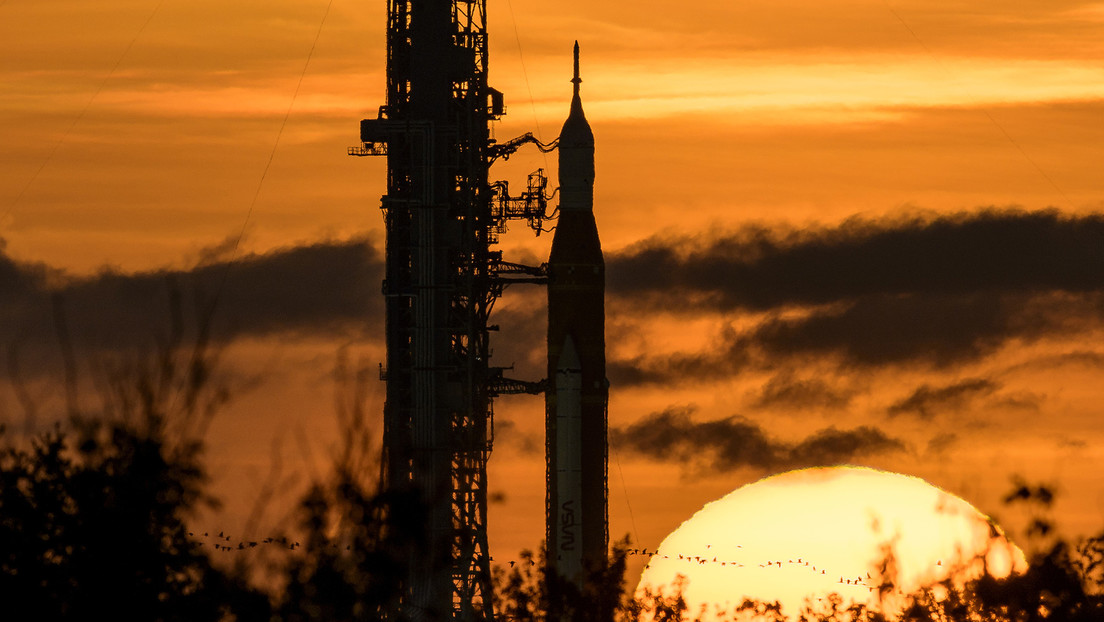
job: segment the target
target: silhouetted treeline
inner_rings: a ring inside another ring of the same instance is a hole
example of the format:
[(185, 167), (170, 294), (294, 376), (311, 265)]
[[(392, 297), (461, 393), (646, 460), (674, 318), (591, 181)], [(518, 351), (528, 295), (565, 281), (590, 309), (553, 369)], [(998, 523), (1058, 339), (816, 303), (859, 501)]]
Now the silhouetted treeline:
[[(337, 458), (329, 478), (306, 491), (296, 508), (298, 545), (289, 547), (277, 583), (261, 586), (250, 582), (249, 567), (212, 563), (210, 548), (188, 530), (187, 521), (203, 504), (214, 503), (207, 494), (201, 442), (168, 438), (172, 426), (155, 408), (124, 418), (83, 414), (25, 444), (5, 433), (0, 458), (0, 589), (6, 620), (244, 620), (332, 621), (377, 620), (395, 608), (404, 556), (395, 543), (413, 542), (419, 525), (417, 504), (381, 495), (360, 467), (368, 457), (367, 445), (349, 442)], [(961, 583), (952, 578), (909, 595), (897, 618), (909, 622), (1097, 622), (1104, 619), (1104, 537), (1090, 538), (1076, 545), (1054, 538), (1048, 521), (1039, 518), (1032, 526), (1033, 536), (1047, 545), (1032, 556), (1027, 571), (1000, 580), (987, 575)], [(495, 568), (495, 606), (499, 619), (533, 622), (564, 619), (586, 622), (606, 620), (679, 622), (699, 618), (703, 612), (689, 610), (678, 589), (628, 598), (624, 576), (627, 541), (616, 544), (609, 566), (592, 574), (585, 594), (561, 583), (550, 589), (543, 556), (524, 551), (518, 563)], [(747, 601), (725, 613), (728, 619), (800, 620), (804, 622), (877, 622), (888, 618), (872, 607), (848, 604), (836, 595), (800, 612), (784, 612), (777, 604)], [(1053, 493), (1044, 487), (1019, 486), (1008, 501), (1049, 505)]]
[[(259, 570), (237, 555), (230, 564), (214, 562), (210, 545), (187, 525), (202, 508), (218, 504), (207, 491), (208, 477), (203, 458), (205, 427), (228, 396), (213, 374), (215, 355), (208, 351), (203, 329), (187, 347), (176, 316), (161, 355), (100, 365), (97, 378), (98, 406), (91, 410), (78, 403), (75, 374), (66, 372), (66, 421), (28, 440), (0, 430), (0, 620), (307, 621), (401, 620), (395, 613), (409, 549), (416, 546), (425, 514), (414, 499), (386, 495), (377, 490), (378, 448), (364, 408), (365, 373), (352, 380), (342, 357), (337, 376), (346, 379), (337, 413), (343, 444), (335, 451), (328, 476), (310, 486), (294, 508), (295, 539), (278, 559)], [(1048, 518), (1035, 519), (1030, 534), (1039, 545), (1026, 572), (1005, 578), (950, 579), (908, 595), (898, 617), (909, 622), (1098, 622), (1104, 619), (1104, 535), (1074, 544), (1055, 538)], [(695, 620), (705, 612), (689, 611), (677, 584), (669, 591), (631, 597), (624, 580), (627, 540), (615, 545), (608, 565), (592, 570), (584, 590), (549, 578), (543, 556), (525, 552), (520, 562), (494, 569), (494, 607), (500, 619), (524, 622), (590, 622), (654, 620), (664, 622)], [(730, 619), (800, 620), (804, 622), (875, 622), (888, 619), (881, 611), (833, 596), (800, 612), (784, 612), (777, 604), (746, 601), (721, 616)], [(1055, 494), (1046, 487), (1018, 484), (1005, 501), (1048, 509)]]

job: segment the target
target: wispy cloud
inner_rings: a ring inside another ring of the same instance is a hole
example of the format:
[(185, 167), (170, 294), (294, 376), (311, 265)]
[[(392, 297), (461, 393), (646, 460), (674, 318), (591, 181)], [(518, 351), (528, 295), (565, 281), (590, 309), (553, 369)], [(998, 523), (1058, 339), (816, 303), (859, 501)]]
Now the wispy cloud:
[(752, 405), (758, 408), (820, 408), (839, 409), (849, 405), (855, 392), (849, 389), (834, 387), (824, 380), (817, 378), (800, 378), (787, 371), (774, 376), (761, 388)]
[(942, 386), (922, 385), (906, 397), (890, 405), (887, 411), (891, 416), (904, 414), (913, 415), (922, 419), (931, 419), (940, 413), (960, 411), (976, 400), (991, 395), (999, 389), (1001, 385), (991, 380), (982, 378), (971, 378)]
[(975, 212), (936, 216), (918, 216), (872, 220), (853, 218), (836, 227), (812, 227), (800, 230), (749, 226), (728, 234), (709, 236), (656, 237), (613, 253), (608, 258), (610, 292), (636, 296), (675, 291), (699, 299), (719, 309), (765, 309), (788, 304), (812, 305), (847, 300), (870, 294), (952, 294), (978, 292), (1102, 291), (1104, 280), (1104, 215), (1066, 215), (1054, 210), (1030, 212), (990, 208)]
[[(89, 277), (69, 277), (42, 264), (24, 264), (0, 254), (0, 344), (31, 350), (56, 343), (56, 310), (59, 301), (74, 341), (95, 351), (148, 347), (167, 331), (174, 311), (202, 315), (212, 310), (212, 337), (220, 341), (275, 334), (356, 335), (377, 339), (382, 333), (382, 304), (378, 293), (383, 273), (382, 255), (366, 240), (356, 239), (342, 242), (326, 242), (242, 257), (232, 262), (212, 259), (191, 269), (168, 269), (136, 273), (104, 271)], [(179, 296), (181, 309), (173, 310), (172, 296)]]
[(727, 471), (745, 467), (768, 470), (775, 470), (844, 463), (862, 457), (905, 450), (905, 444), (874, 427), (864, 426), (843, 430), (832, 427), (822, 429), (797, 442), (790, 442), (774, 439), (758, 424), (738, 416), (708, 421), (695, 421), (692, 417), (694, 408), (667, 408), (626, 426), (610, 428), (610, 442), (619, 449), (630, 451), (649, 458), (679, 462), (689, 467), (720, 471)]
[(654, 238), (610, 255), (607, 265), (614, 309), (652, 309), (693, 314), (705, 311), (746, 319), (740, 327), (724, 329), (709, 350), (615, 361), (611, 368), (626, 382), (649, 382), (663, 375), (725, 374), (779, 356), (829, 356), (847, 365), (869, 366), (918, 363), (944, 367), (988, 356), (1013, 339), (1029, 342), (1051, 336), (1069, 336), (1100, 326), (1104, 313), (1104, 215), (1072, 216), (1053, 211), (1031, 212), (989, 209), (974, 213), (934, 217), (921, 216), (877, 221), (852, 219), (837, 227), (794, 230), (748, 227), (731, 234), (703, 237)]

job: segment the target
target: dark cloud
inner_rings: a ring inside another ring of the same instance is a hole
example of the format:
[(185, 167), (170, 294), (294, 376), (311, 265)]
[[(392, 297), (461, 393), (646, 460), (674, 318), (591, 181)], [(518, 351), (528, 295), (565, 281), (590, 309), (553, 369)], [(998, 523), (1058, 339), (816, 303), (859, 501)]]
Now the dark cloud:
[(494, 424), (494, 439), (496, 447), (508, 446), (514, 448), (524, 454), (532, 456), (543, 454), (544, 448), (543, 437), (538, 435), (521, 430), (517, 423), (509, 419), (497, 418)]
[(753, 404), (755, 407), (764, 408), (780, 407), (797, 408), (829, 408), (833, 409), (844, 408), (850, 404), (854, 392), (833, 387), (824, 381), (816, 378), (795, 378), (792, 373), (784, 372), (773, 377), (763, 386)]
[(192, 326), (212, 308), (212, 339), (224, 341), (240, 337), (285, 333), (382, 335), (382, 298), (379, 294), (383, 275), (382, 254), (364, 239), (339, 242), (325, 242), (242, 257), (232, 262), (208, 262), (191, 269), (125, 273), (108, 270), (88, 277), (68, 277), (43, 266), (19, 263), (0, 253), (0, 343), (25, 352), (57, 343), (56, 320), (61, 309), (74, 343), (95, 350), (147, 347), (166, 334), (175, 319), (186, 316)]
[(752, 228), (714, 237), (655, 238), (609, 255), (608, 270), (612, 307), (634, 315), (651, 308), (698, 314), (704, 309), (737, 315), (753, 312), (763, 315), (741, 331), (726, 330), (708, 351), (612, 361), (610, 379), (632, 384), (659, 382), (666, 378), (707, 379), (734, 373), (750, 364), (769, 365), (780, 357), (830, 356), (851, 367), (917, 363), (945, 367), (988, 356), (1013, 339), (1028, 342), (1054, 335), (1070, 335), (1100, 326), (1104, 312), (1104, 215), (1067, 216), (1055, 211), (1029, 212), (991, 209), (969, 214), (872, 221), (854, 218), (835, 228), (795, 230)]
[(1030, 391), (1017, 391), (1001, 395), (1000, 398), (993, 401), (993, 405), (997, 407), (1033, 412), (1039, 412), (1042, 404), (1046, 400), (1046, 395)]
[(727, 333), (716, 341), (716, 349), (701, 353), (678, 353), (660, 356), (642, 355), (629, 358), (615, 358), (607, 361), (607, 376), (613, 385), (630, 386), (676, 382), (707, 382), (730, 376), (745, 368), (752, 362), (749, 353), (734, 333)]
[(873, 427), (863, 426), (848, 430), (841, 430), (831, 427), (817, 431), (798, 443), (790, 443), (772, 438), (757, 424), (738, 416), (699, 422), (692, 420), (692, 409), (671, 408), (650, 415), (635, 423), (610, 429), (610, 442), (619, 449), (631, 451), (653, 459), (681, 462), (688, 466), (724, 471), (745, 467), (772, 470), (845, 463), (863, 456), (905, 450), (905, 444)]
[(1006, 373), (1012, 373), (1025, 370), (1052, 369), (1068, 366), (1074, 366), (1092, 369), (1104, 369), (1104, 353), (1088, 350), (1079, 349), (1059, 354), (1037, 357), (1007, 368)]
[(941, 433), (932, 437), (927, 444), (927, 453), (935, 455), (940, 455), (944, 454), (953, 447), (958, 444), (959, 440), (958, 435), (954, 433)]
[(719, 309), (767, 310), (788, 305), (810, 306), (852, 300), (872, 295), (968, 295), (980, 292), (1096, 292), (1104, 288), (1104, 215), (1068, 216), (1054, 210), (1031, 212), (991, 209), (945, 216), (866, 220), (855, 217), (836, 227), (793, 230), (748, 227), (731, 234), (708, 237), (657, 237), (607, 256), (610, 293), (675, 309), (678, 294)]
[[(1003, 294), (979, 293), (967, 295), (872, 295), (850, 302), (805, 310), (801, 313), (773, 313), (742, 331), (727, 328), (719, 332), (707, 350), (612, 360), (608, 368), (611, 381), (626, 385), (661, 383), (667, 381), (707, 381), (730, 376), (749, 367), (771, 369), (790, 359), (801, 361), (815, 356), (835, 360), (844, 367), (879, 367), (889, 365), (921, 365), (944, 368), (990, 356), (1014, 338), (1023, 344), (1054, 335), (1070, 335), (1100, 326), (1100, 301), (1094, 296)], [(1091, 357), (1080, 355), (1070, 361), (1088, 361)]]
[[(795, 230), (752, 228), (710, 237), (656, 238), (608, 256), (610, 311), (624, 327), (637, 324), (657, 307), (729, 313), (736, 328), (726, 328), (706, 351), (609, 360), (608, 375), (615, 385), (717, 380), (750, 367), (775, 369), (787, 359), (831, 358), (848, 367), (918, 364), (949, 366), (987, 356), (1014, 339), (1025, 342), (1099, 327), (1104, 302), (1104, 216), (1065, 216), (1055, 211), (1031, 212), (991, 209), (971, 214), (882, 220), (853, 219), (836, 227)], [(0, 344), (22, 350), (56, 342), (54, 297), (61, 301), (74, 339), (91, 348), (129, 347), (162, 336), (173, 314), (169, 291), (179, 290), (184, 310), (193, 314), (215, 301), (214, 339), (293, 333), (381, 338), (383, 253), (364, 238), (341, 242), (324, 242), (226, 261), (224, 249), (213, 249), (192, 269), (128, 273), (107, 271), (88, 277), (70, 278), (46, 266), (15, 262), (0, 251)], [(543, 291), (535, 288), (516, 306), (503, 305), (491, 319), (503, 328), (493, 341), (497, 364), (518, 365), (518, 377), (543, 377)], [(846, 399), (807, 383), (803, 386), (768, 386), (761, 397), (762, 405)]]
[(547, 327), (546, 293), (543, 288), (518, 286), (518, 291), (507, 292), (503, 299), (504, 304), (496, 306), (492, 316), (492, 322), (499, 330), (491, 335), (494, 365), (510, 368), (506, 375), (515, 379), (538, 380), (545, 377), (547, 365), (545, 346)]
[(908, 396), (891, 405), (887, 412), (892, 416), (906, 414), (913, 415), (923, 419), (930, 419), (942, 412), (954, 412), (961, 411), (974, 401), (991, 395), (1000, 388), (999, 384), (987, 379), (975, 378), (960, 381), (949, 385), (941, 386), (922, 385)]
[(825, 309), (816, 309), (801, 317), (770, 317), (741, 337), (744, 347), (756, 347), (771, 355), (810, 354), (838, 354), (847, 363), (857, 365), (881, 365), (897, 363), (923, 363), (938, 366), (952, 365), (989, 355), (1012, 339), (1029, 342), (1051, 335), (1071, 334), (1099, 325), (1099, 296), (1072, 298), (1068, 295), (979, 292), (959, 295), (943, 294), (873, 295)]

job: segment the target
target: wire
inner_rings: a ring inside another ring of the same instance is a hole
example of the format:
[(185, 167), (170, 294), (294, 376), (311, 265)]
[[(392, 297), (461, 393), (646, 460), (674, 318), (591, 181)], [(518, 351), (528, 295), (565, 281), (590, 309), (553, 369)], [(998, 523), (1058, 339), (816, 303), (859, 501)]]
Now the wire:
[(621, 466), (612, 445), (609, 450), (609, 455), (613, 456), (615, 464), (617, 467), (621, 481), (625, 497), (625, 502), (628, 509), (629, 515), (634, 537), (637, 543), (641, 542), (636, 525), (634, 516), (629, 499), (627, 487)]
[(241, 227), (237, 235), (217, 288), (209, 303), (203, 311), (199, 321), (203, 325), (210, 326), (214, 315), (229, 278), (230, 272), (234, 268), (240, 244), (253, 212), (286, 126), (323, 28), (334, 0), (329, 0), (325, 11), (321, 20), (288, 107), (276, 136), (274, 143)]
[(323, 15), (299, 77), (289, 105), (281, 123), (268, 158), (240, 229), (235, 239), (218, 287), (205, 314), (209, 319), (216, 309), (238, 255), (239, 247), (257, 202), (266, 178), (272, 164), (282, 136), (297, 98), (321, 33), (334, 1), (330, 0)]
[[(52, 160), (60, 147), (84, 117), (96, 99), (116, 72), (123, 61), (164, 3), (164, 0), (160, 0), (139, 28), (133, 37), (82, 109), (50, 151), (15, 198), (5, 210), (0, 219), (0, 224), (10, 215), (45, 168)], [(3, 0), (0, 4), (1, 8), (7, 0)]]
[[(537, 137), (543, 142), (543, 136), (537, 114), (534, 97), (528, 75), (523, 53), (518, 26), (511, 0), (507, 0), (507, 4), (515, 34), (519, 58), (529, 97)], [(546, 169), (548, 164), (547, 152), (542, 151), (542, 156), (544, 160)]]
[(237, 254), (238, 248), (243, 237), (271, 166), (282, 136), (297, 98), (314, 52), (333, 3), (333, 0), (329, 0), (304, 64), (290, 102), (277, 133), (273, 146), (248, 209), (240, 230), (236, 238), (229, 262), (232, 263)]
[[(1005, 138), (1044, 179), (1066, 200), (1067, 204), (1072, 206), (1072, 201), (1066, 193), (1026, 151), (1012, 136), (1003, 125), (998, 122), (987, 109), (979, 107), (979, 109), (986, 117), (1001, 133)], [(890, 4), (890, 0), (882, 0), (888, 10), (909, 33), (913, 38), (936, 63), (945, 76), (951, 76), (950, 72), (935, 53), (930, 49), (917, 33)]]

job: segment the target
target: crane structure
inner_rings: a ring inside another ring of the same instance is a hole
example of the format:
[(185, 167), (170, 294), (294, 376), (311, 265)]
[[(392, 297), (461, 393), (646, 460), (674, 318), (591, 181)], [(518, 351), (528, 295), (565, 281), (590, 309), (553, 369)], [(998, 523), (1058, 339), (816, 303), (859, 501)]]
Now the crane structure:
[(394, 498), (407, 498), (416, 507), (419, 525), (407, 527), (415, 533), (398, 553), (405, 568), (394, 618), (420, 620), (493, 621), (490, 559), (487, 542), (487, 463), (493, 437), (492, 398), (501, 393), (542, 393), (544, 384), (503, 378), (503, 369), (490, 366), (489, 317), (495, 301), (509, 283), (545, 283), (544, 268), (507, 263), (492, 247), (510, 219), (523, 219), (539, 231), (547, 210), (546, 180), (542, 170), (530, 175), (526, 192), (512, 198), (505, 182), (488, 183), (489, 164), (529, 142), (550, 149), (530, 136), (499, 145), (491, 139), (490, 122), (504, 115), (503, 95), (487, 85), (486, 0), (388, 0), (386, 101), (375, 118), (361, 121), (360, 145), (349, 149), (349, 155), (386, 157), (388, 189), (380, 202), (386, 229), (385, 301), (387, 355), (381, 377), (386, 383), (381, 474), (383, 489)]

